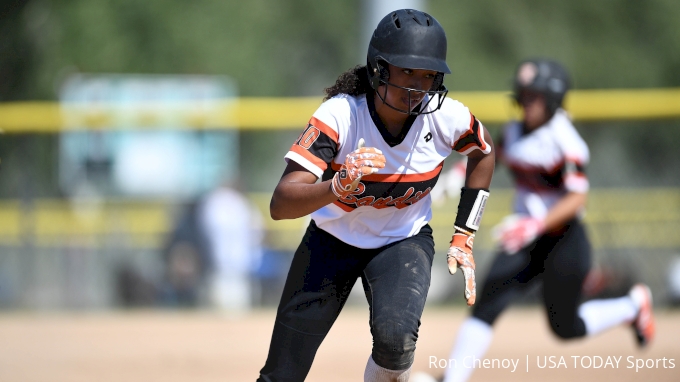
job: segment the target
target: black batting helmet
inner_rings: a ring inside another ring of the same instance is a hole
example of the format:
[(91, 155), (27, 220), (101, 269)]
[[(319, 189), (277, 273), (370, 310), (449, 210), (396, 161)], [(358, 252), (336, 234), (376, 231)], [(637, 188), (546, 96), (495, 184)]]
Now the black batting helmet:
[(402, 68), (431, 70), (438, 72), (432, 87), (428, 93), (432, 95), (436, 94), (440, 96), (439, 107), (447, 91), (443, 84), (443, 76), (452, 72), (446, 63), (447, 43), (445, 31), (436, 19), (427, 13), (411, 9), (400, 9), (392, 12), (383, 18), (377, 26), (371, 38), (368, 49), (367, 62), (368, 74), (372, 88), (377, 90), (381, 84), (389, 84), (389, 72), (385, 63)]
[(545, 97), (547, 109), (552, 115), (562, 104), (565, 96), (571, 85), (570, 77), (566, 69), (559, 63), (553, 60), (539, 58), (526, 60), (520, 63), (517, 68), (514, 79), (514, 97), (519, 103), (519, 97), (522, 90), (531, 90), (541, 94)]

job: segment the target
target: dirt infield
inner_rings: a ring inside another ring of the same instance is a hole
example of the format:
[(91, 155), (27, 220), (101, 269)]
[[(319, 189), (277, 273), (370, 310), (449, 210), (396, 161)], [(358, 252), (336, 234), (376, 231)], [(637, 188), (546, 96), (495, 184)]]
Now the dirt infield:
[[(254, 381), (265, 359), (274, 318), (272, 311), (259, 311), (240, 317), (232, 317), (210, 312), (137, 311), (125, 312), (42, 314), (6, 313), (0, 315), (0, 381), (16, 382), (95, 381), (160, 381), (167, 382)], [(647, 351), (639, 351), (635, 346), (632, 334), (628, 328), (617, 328), (594, 338), (566, 343), (556, 340), (549, 332), (542, 311), (535, 309), (510, 309), (499, 321), (491, 348), (485, 358), (497, 366), (504, 360), (514, 359), (518, 366), (515, 371), (499, 367), (477, 370), (472, 381), (597, 381), (601, 380), (630, 381), (680, 381), (680, 311), (657, 311), (658, 338)], [(363, 381), (363, 369), (371, 348), (367, 310), (363, 307), (351, 307), (344, 311), (319, 350), (308, 381)], [(467, 312), (462, 309), (428, 307), (423, 317), (414, 370), (440, 374), (442, 370), (433, 367), (432, 360), (446, 359), (457, 329)], [(556, 365), (563, 356), (565, 361), (558, 369), (540, 368), (538, 364), (550, 366), (551, 355)], [(635, 370), (637, 359), (654, 367)], [(608, 356), (621, 357), (617, 368), (612, 357), (607, 365)]]

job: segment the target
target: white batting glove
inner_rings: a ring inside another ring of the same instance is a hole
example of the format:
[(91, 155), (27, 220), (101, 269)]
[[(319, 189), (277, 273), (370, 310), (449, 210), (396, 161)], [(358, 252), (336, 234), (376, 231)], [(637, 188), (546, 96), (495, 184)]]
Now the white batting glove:
[(455, 232), (452, 238), (451, 245), (447, 253), (447, 263), (450, 274), (454, 275), (459, 267), (462, 270), (465, 283), (465, 290), (464, 294), (468, 306), (472, 306), (475, 302), (476, 298), (475, 264), (472, 251), (474, 240), (474, 234), (469, 235), (465, 233)]
[(545, 229), (545, 224), (543, 220), (525, 215), (515, 214), (506, 217), (496, 226), (492, 229), (492, 235), (499, 244), (502, 249), (509, 255), (513, 255), (531, 243), (544, 233)]
[(362, 137), (358, 143), (356, 150), (347, 155), (345, 161), (340, 170), (334, 176), (332, 180), (331, 187), (332, 191), (337, 197), (341, 198), (346, 196), (357, 188), (359, 182), (363, 176), (376, 173), (379, 169), (384, 168), (386, 159), (380, 150), (372, 147), (364, 147), (365, 142)]

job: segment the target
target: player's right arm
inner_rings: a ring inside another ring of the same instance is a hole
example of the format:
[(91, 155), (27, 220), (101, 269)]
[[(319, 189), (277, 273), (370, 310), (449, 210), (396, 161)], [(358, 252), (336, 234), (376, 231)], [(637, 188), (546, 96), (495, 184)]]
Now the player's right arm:
[[(270, 212), (274, 220), (302, 217), (330, 203), (340, 197), (345, 197), (351, 192), (357, 189), (358, 184), (363, 176), (375, 173), (385, 166), (385, 158), (381, 151), (371, 147), (364, 147), (364, 139), (360, 138), (356, 149), (347, 155), (339, 171), (329, 180), (316, 184), (317, 176), (294, 161), (290, 161), (284, 173), (275, 190), (270, 206)], [(333, 197), (328, 194), (329, 189)]]
[[(307, 127), (292, 146), (286, 157), (288, 164), (274, 191), (270, 205), (270, 214), (274, 220), (299, 218), (307, 215), (355, 190), (362, 176), (374, 173), (385, 166), (385, 158), (379, 150), (371, 147), (364, 147), (364, 140), (359, 138), (357, 142), (347, 142), (345, 130), (350, 123), (351, 107), (347, 100), (339, 99), (331, 99), (322, 104), (310, 120)], [(340, 170), (331, 179), (317, 183), (317, 181), (339, 155), (342, 159)], [(357, 148), (346, 154), (338, 154), (341, 144)]]
[(288, 219), (293, 219), (305, 216), (330, 203), (337, 199), (331, 188), (331, 184), (329, 180), (317, 183), (338, 153), (340, 145), (340, 128), (348, 123), (345, 121), (350, 113), (350, 108), (347, 102), (339, 99), (331, 99), (321, 104), (310, 120), (307, 126), (293, 144), (285, 157), (287, 165), (273, 193), (270, 205), (270, 214), (273, 220)]
[(274, 191), (270, 204), (270, 212), (272, 219), (276, 220), (287, 219), (293, 219), (305, 216), (330, 203), (336, 200), (337, 196), (332, 192), (330, 183), (332, 179), (322, 182), (317, 183), (317, 176), (296, 162), (291, 160), (288, 164)]

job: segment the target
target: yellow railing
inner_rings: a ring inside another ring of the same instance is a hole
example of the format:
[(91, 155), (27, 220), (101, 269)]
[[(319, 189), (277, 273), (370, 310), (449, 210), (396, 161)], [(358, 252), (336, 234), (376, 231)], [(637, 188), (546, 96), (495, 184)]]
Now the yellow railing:
[[(82, 202), (75, 204), (62, 200), (51, 200), (39, 199), (28, 205), (15, 201), (0, 201), (0, 245), (20, 245), (27, 242), (40, 246), (61, 245), (77, 245), (100, 246), (115, 241), (117, 245), (137, 246), (150, 248), (160, 246), (172, 227), (181, 210), (179, 205), (162, 201), (145, 201), (111, 200), (93, 204)], [(634, 190), (612, 189), (591, 190), (586, 218), (593, 243), (598, 248), (680, 248), (680, 189), (646, 189)], [(290, 250), (297, 246), (306, 223), (306, 219), (274, 221), (269, 218), (268, 209), (270, 195), (266, 193), (252, 193), (249, 198), (262, 210), (268, 235), (268, 244), (276, 248)], [(476, 243), (477, 248), (490, 248), (492, 244), (490, 237), (490, 227), (499, 222), (508, 212), (513, 191), (506, 189), (495, 189), (492, 193)], [(449, 200), (433, 207), (433, 225), (438, 251), (450, 241), (451, 229), (455, 216), (457, 200)]]
[[(174, 115), (173, 125), (199, 129), (235, 128), (244, 130), (259, 129), (282, 129), (299, 128), (305, 124), (323, 99), (319, 97), (279, 98), (240, 98), (196, 103), (192, 102), (160, 103), (154, 102), (138, 103), (134, 105), (110, 103), (98, 103), (18, 102), (0, 104), (0, 131), (7, 133), (54, 133), (77, 128), (99, 129), (119, 128), (117, 120), (121, 113), (126, 113), (126, 124), (150, 128), (164, 125), (169, 111)], [(576, 121), (622, 120), (666, 118), (680, 118), (680, 88), (658, 89), (572, 90), (566, 100), (566, 106)], [(510, 99), (510, 92), (496, 91), (492, 92), (451, 92), (449, 97), (459, 100), (469, 107), (476, 116), (485, 123), (501, 123), (518, 114)]]

